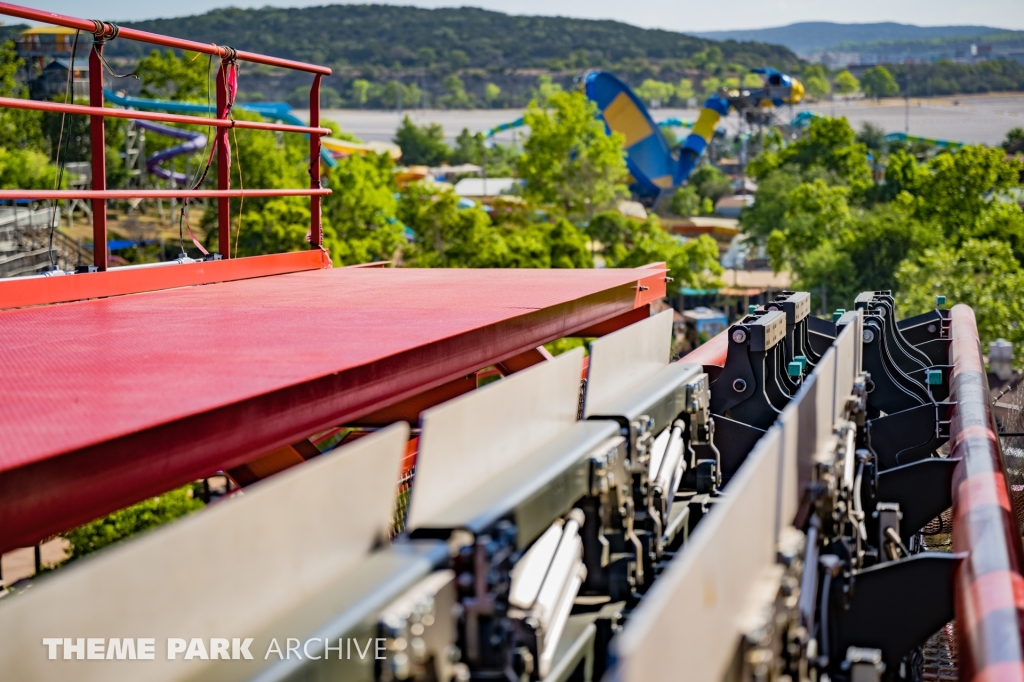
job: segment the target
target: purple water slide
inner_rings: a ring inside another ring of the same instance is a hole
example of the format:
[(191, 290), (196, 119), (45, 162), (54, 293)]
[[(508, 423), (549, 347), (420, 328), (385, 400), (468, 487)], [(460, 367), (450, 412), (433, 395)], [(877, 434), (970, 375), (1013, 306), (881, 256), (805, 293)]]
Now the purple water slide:
[(182, 144), (177, 145), (161, 151), (149, 157), (146, 162), (147, 171), (163, 180), (172, 179), (176, 184), (185, 185), (191, 180), (186, 174), (176, 172), (160, 165), (165, 161), (181, 155), (193, 153), (206, 147), (207, 143), (206, 135), (153, 122), (140, 120), (134, 123), (138, 127), (162, 135), (186, 141)]

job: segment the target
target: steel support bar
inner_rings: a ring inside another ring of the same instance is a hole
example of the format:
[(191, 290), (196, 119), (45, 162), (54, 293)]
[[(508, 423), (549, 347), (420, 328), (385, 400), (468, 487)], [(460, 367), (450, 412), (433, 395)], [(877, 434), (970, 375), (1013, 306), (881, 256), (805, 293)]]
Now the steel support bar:
[(953, 476), (953, 546), (955, 552), (968, 552), (967, 557), (957, 575), (955, 586), (956, 621), (961, 681), (1024, 680), (1024, 551), (1007, 484), (1004, 463), (989, 404), (990, 397), (973, 310), (964, 304), (951, 309), (951, 333), (950, 362), (953, 366), (951, 384), (951, 400), (955, 402), (950, 433), (951, 457), (960, 459)]
[(266, 122), (214, 118), (144, 111), (132, 109), (119, 109), (52, 102), (0, 97), (0, 108), (9, 108), (81, 115), (99, 116), (135, 120), (142, 120), (197, 125), (222, 128), (232, 128), (323, 135), (331, 135), (331, 130), (327, 128), (291, 125)]
[[(223, 58), (234, 56), (239, 60), (329, 76), (333, 71), (327, 67), (284, 59), (243, 51), (236, 51), (229, 47), (180, 39), (129, 28), (118, 27), (117, 37), (160, 46), (212, 55)], [(0, 3), (0, 14), (81, 30), (87, 33), (110, 39), (115, 36), (114, 27), (108, 23), (76, 18), (56, 13), (39, 10), (8, 3)]]
[(301, 188), (303, 189), (241, 189), (219, 190), (212, 189), (180, 190), (175, 189), (159, 190), (0, 190), (0, 200), (21, 200), (114, 199), (126, 199), (139, 198), (146, 199), (219, 198), (305, 196), (315, 195), (324, 196), (331, 194), (331, 190), (324, 188), (316, 190)]

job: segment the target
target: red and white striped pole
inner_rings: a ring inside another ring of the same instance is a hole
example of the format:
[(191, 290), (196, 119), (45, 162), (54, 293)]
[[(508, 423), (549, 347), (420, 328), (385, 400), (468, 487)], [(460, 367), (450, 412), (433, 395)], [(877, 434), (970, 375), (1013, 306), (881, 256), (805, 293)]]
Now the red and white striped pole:
[(999, 437), (992, 417), (988, 384), (984, 368), (974, 311), (966, 305), (956, 305), (951, 310), (951, 400), (955, 402), (951, 423), (950, 456), (960, 460), (953, 477), (953, 547), (955, 552), (966, 552), (967, 556), (957, 574), (955, 589), (957, 635), (959, 654), (960, 679), (969, 682), (1024, 681), (1024, 550), (1007, 484)]

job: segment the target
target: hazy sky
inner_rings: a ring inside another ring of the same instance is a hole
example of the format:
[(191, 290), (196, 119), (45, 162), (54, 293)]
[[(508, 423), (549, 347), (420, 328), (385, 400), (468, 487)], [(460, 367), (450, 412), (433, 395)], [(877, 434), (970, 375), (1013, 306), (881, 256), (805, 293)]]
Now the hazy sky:
[[(774, 27), (800, 21), (832, 21), (846, 23), (864, 23), (886, 21), (924, 25), (982, 25), (1012, 29), (1024, 29), (1024, 0), (860, 0), (853, 2), (830, 0), (727, 0), (719, 2), (686, 0), (644, 0), (638, 3), (615, 0), (477, 0), (463, 3), (450, 0), (372, 0), (378, 3), (427, 7), (476, 6), (510, 13), (533, 15), (557, 15), (597, 19), (613, 19), (641, 26), (683, 31)], [(80, 17), (119, 21), (198, 14), (220, 6), (259, 7), (263, 6), (296, 7), (334, 4), (320, 0), (179, 0), (171, 3), (133, 0), (20, 0), (19, 4)], [(4, 23), (17, 23), (9, 19)]]

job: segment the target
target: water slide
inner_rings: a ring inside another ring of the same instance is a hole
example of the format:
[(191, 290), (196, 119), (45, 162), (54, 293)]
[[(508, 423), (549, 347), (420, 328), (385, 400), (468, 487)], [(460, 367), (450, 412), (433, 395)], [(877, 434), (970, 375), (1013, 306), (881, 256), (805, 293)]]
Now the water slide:
[(178, 156), (194, 153), (206, 147), (207, 137), (203, 134), (149, 121), (136, 121), (137, 127), (165, 136), (186, 141), (183, 143), (163, 150), (149, 157), (146, 161), (147, 172), (163, 180), (172, 180), (179, 185), (187, 185), (191, 179), (188, 175), (163, 167), (163, 162), (168, 161)]
[(963, 146), (964, 142), (955, 141), (951, 141), (911, 135), (903, 132), (896, 132), (885, 135), (885, 142), (892, 142), (898, 141), (905, 142), (923, 142), (937, 147), (955, 150)]
[[(671, 118), (655, 123), (646, 107), (627, 85), (609, 72), (594, 71), (586, 74), (584, 90), (588, 98), (595, 102), (609, 131), (618, 132), (624, 136), (627, 165), (634, 180), (631, 188), (639, 195), (656, 196), (663, 191), (680, 185), (691, 175), (711, 140), (719, 132), (718, 122), (733, 109), (740, 112), (799, 102), (803, 95), (803, 86), (795, 79), (771, 69), (752, 70), (764, 77), (764, 87), (713, 95), (705, 103), (696, 122), (683, 121), (677, 118)], [(660, 129), (684, 126), (693, 130), (676, 153), (672, 150)], [(485, 132), (488, 139), (500, 132), (523, 126), (525, 121), (521, 118), (494, 127)]]
[(653, 120), (643, 104), (627, 85), (610, 73), (597, 71), (586, 74), (584, 88), (588, 97), (596, 103), (608, 129), (624, 136), (628, 167), (635, 181), (633, 188), (640, 195), (656, 196), (665, 190), (681, 185), (693, 173), (716, 131), (718, 122), (733, 109), (740, 112), (798, 102), (802, 99), (803, 88), (799, 81), (771, 69), (753, 70), (764, 77), (763, 88), (718, 93), (707, 99), (692, 130), (677, 153), (673, 153), (659, 127)]
[[(142, 110), (194, 115), (213, 115), (214, 108), (206, 104), (153, 99), (123, 95), (104, 89), (105, 100), (122, 107)], [(337, 166), (336, 155), (344, 155), (376, 153), (386, 153), (397, 159), (402, 153), (396, 145), (376, 142), (360, 143), (325, 136), (321, 141), (321, 158), (330, 169)], [(234, 105), (239, 109), (258, 114), (262, 117), (291, 125), (305, 126), (309, 124), (295, 115), (289, 104), (282, 102), (254, 102)], [(195, 135), (169, 126), (146, 124), (140, 120), (139, 127), (179, 139), (188, 139), (181, 134)], [(190, 142), (160, 152), (163, 156), (158, 163), (181, 154), (189, 153), (205, 146), (205, 136), (201, 136), (204, 143), (192, 149), (184, 149)], [(151, 165), (152, 157), (147, 162), (147, 170), (161, 178), (167, 171), (158, 165)], [(159, 172), (152, 170), (159, 167)]]

